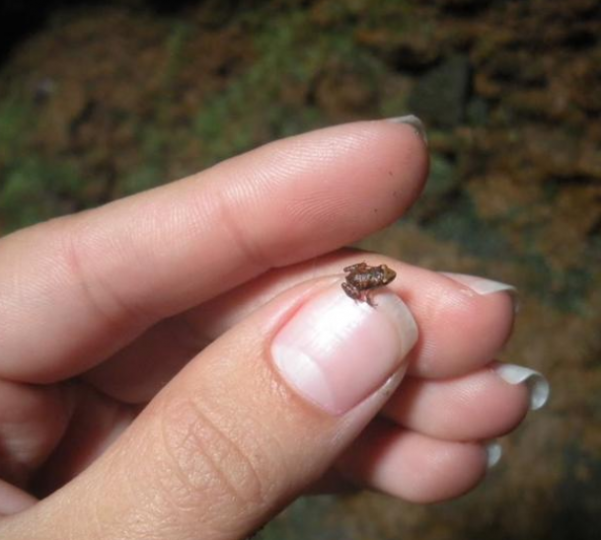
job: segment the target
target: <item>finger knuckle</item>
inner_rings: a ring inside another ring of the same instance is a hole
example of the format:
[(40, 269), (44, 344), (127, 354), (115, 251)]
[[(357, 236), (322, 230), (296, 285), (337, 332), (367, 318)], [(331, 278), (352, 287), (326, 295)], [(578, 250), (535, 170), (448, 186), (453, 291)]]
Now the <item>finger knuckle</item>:
[[(129, 251), (124, 249), (110, 249), (97, 240), (95, 231), (90, 231), (83, 218), (72, 218), (59, 224), (60, 240), (57, 252), (59, 260), (59, 266), (65, 270), (66, 280), (76, 285), (80, 288), (81, 295), (91, 312), (110, 324), (115, 325), (127, 321), (138, 323), (146, 322), (148, 315), (145, 309), (133, 302), (127, 293), (118, 289), (114, 284), (110, 276), (119, 274), (120, 270), (112, 270), (102, 266), (101, 261), (107, 260), (117, 261), (117, 265), (124, 264), (122, 254)], [(99, 245), (111, 253), (99, 253)]]
[(205, 505), (207, 500), (218, 506), (230, 505), (238, 511), (263, 505), (267, 499), (268, 483), (258, 440), (249, 442), (247, 435), (236, 435), (237, 429), (231, 429), (229, 424), (218, 411), (212, 409), (197, 399), (177, 399), (164, 409), (161, 421), (161, 443), (167, 456), (164, 473), (173, 496), (183, 505), (192, 504), (201, 499)]

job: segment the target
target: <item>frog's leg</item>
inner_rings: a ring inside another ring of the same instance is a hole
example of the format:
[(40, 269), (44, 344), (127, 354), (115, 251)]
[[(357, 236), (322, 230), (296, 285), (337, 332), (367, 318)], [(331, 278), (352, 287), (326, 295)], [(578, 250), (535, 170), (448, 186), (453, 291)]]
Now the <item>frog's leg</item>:
[(365, 262), (361, 262), (344, 268), (343, 271), (346, 272), (353, 272), (357, 271), (359, 272), (363, 272), (368, 270), (368, 266)]
[(373, 299), (371, 290), (369, 290), (365, 292), (364, 299), (371, 307), (376, 307), (377, 305)]
[(344, 281), (341, 285), (345, 293), (351, 298), (355, 300), (360, 300), (361, 298), (361, 291), (351, 284)]

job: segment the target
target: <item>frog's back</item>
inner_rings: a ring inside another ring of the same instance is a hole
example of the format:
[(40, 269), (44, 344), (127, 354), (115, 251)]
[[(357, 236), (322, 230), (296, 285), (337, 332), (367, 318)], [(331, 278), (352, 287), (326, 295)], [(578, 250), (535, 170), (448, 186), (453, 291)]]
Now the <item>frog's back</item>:
[(364, 272), (355, 273), (350, 276), (348, 280), (359, 289), (363, 290), (377, 286), (380, 280), (377, 272), (373, 270), (368, 270), (370, 271)]

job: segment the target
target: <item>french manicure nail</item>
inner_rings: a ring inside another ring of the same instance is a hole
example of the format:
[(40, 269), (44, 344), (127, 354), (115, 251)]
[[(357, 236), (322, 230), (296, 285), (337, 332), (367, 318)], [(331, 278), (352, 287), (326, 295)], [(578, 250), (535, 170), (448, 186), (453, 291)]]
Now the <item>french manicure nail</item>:
[(423, 123), (417, 116), (413, 115), (405, 115), (403, 116), (395, 117), (387, 119), (389, 122), (396, 123), (401, 123), (406, 124), (411, 126), (424, 142), (427, 146), (428, 140), (425, 128)]
[(507, 292), (511, 294), (516, 294), (517, 290), (514, 286), (504, 283), (472, 275), (448, 272), (440, 273), (468, 287), (478, 294), (485, 295), (501, 292)]
[(483, 296), (501, 292), (508, 294), (511, 298), (514, 305), (514, 311), (517, 312), (519, 308), (517, 290), (514, 286), (501, 282), (480, 277), (466, 274), (447, 272), (441, 272), (441, 274), (446, 276), (461, 284), (466, 286), (475, 293)]
[(493, 440), (488, 442), (485, 446), (485, 450), (487, 455), (487, 468), (490, 469), (496, 466), (499, 462), (501, 458), (503, 453), (502, 446), (495, 440)]
[(543, 407), (547, 403), (550, 393), (550, 386), (548, 381), (541, 373), (525, 367), (513, 364), (505, 363), (497, 363), (493, 368), (498, 375), (506, 382), (513, 385), (521, 384), (525, 384), (528, 389), (530, 397), (530, 410), (537, 410)]
[(272, 355), (276, 368), (289, 385), (304, 398), (328, 413), (338, 415), (346, 413), (376, 391), (384, 386), (389, 378), (403, 366), (403, 360), (417, 340), (418, 330), (412, 315), (403, 301), (393, 293), (383, 290), (374, 295), (376, 307), (348, 298), (337, 284), (321, 292), (306, 303), (278, 333), (272, 343)]

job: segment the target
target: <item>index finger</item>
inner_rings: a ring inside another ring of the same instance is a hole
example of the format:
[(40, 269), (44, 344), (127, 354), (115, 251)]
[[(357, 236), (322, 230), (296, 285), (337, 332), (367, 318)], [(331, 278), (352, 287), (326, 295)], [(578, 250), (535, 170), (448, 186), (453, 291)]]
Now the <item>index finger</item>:
[(3, 348), (0, 377), (27, 382), (51, 382), (80, 373), (103, 360), (157, 321), (190, 308), (269, 269), (308, 259), (356, 240), (395, 221), (420, 193), (427, 173), (427, 158), (424, 144), (411, 125), (376, 120), (337, 126), (272, 143), (181, 181), (78, 215), (53, 221), (11, 235), (0, 241), (0, 338)]

